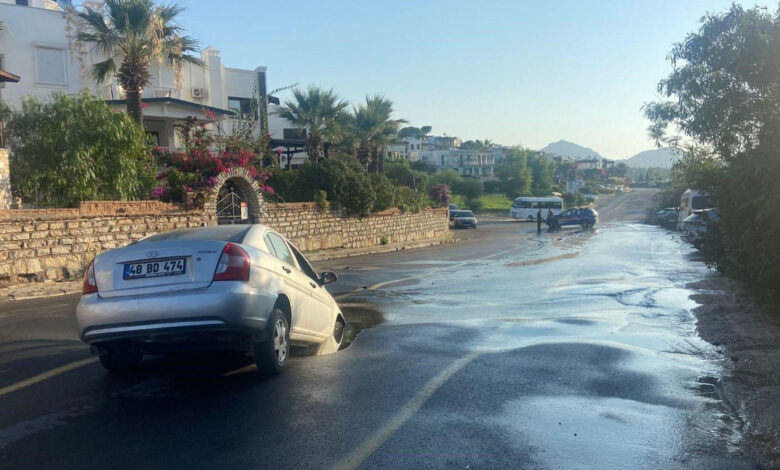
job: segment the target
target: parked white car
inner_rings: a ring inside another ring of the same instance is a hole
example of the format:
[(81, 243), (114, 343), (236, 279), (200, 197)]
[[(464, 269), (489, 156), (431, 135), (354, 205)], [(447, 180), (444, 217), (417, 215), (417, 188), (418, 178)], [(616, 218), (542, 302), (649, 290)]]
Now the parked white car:
[(79, 335), (99, 357), (104, 367), (113, 372), (123, 372), (138, 366), (143, 355), (199, 350), (235, 350), (251, 353), (259, 369), (270, 374), (279, 373), (287, 362), (291, 345), (316, 345), (318, 353), (337, 352), (342, 340), (345, 320), (337, 304), (324, 286), (336, 280), (335, 273), (327, 272), (318, 275), (297, 248), (269, 227), (258, 225), (227, 225), (189, 229), (151, 236), (133, 244), (98, 255), (85, 271), (83, 294), (76, 313)]

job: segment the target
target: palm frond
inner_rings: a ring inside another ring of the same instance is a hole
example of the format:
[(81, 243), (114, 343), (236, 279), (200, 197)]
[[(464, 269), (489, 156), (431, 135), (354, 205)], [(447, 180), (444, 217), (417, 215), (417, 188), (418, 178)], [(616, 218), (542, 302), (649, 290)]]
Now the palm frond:
[(100, 62), (98, 62), (92, 65), (91, 72), (93, 77), (99, 84), (104, 82), (111, 77), (115, 75), (117, 70), (116, 63), (111, 57), (110, 59)]

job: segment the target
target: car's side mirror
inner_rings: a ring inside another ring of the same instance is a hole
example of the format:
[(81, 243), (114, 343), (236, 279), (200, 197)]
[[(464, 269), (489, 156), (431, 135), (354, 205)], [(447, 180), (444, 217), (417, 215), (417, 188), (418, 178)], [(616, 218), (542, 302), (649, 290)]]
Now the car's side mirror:
[(336, 281), (338, 278), (336, 274), (332, 272), (322, 272), (320, 275), (320, 283), (321, 285), (325, 285)]

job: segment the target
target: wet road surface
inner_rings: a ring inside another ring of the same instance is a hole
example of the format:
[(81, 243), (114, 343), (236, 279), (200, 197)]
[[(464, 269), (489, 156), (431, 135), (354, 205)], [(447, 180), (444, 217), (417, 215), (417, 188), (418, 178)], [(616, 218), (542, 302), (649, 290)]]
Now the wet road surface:
[(537, 235), (531, 224), (482, 219), (480, 229), (455, 232), (464, 241), (435, 248), (323, 262), (321, 267), (335, 269), (342, 279), (332, 288), (350, 320), (364, 328), (350, 346), (335, 354), (313, 358), (299, 353), (282, 376), (266, 380), (237, 358), (192, 357), (147, 359), (140, 372), (119, 379), (103, 372), (74, 337), (73, 310), (77, 297), (0, 303), (0, 468), (732, 468), (754, 468), (739, 457), (740, 419), (720, 398), (717, 385), (722, 359), (717, 349), (697, 338), (688, 283), (707, 275), (707, 268), (671, 233), (608, 215), (634, 196), (628, 195), (602, 212), (603, 225), (596, 229)]

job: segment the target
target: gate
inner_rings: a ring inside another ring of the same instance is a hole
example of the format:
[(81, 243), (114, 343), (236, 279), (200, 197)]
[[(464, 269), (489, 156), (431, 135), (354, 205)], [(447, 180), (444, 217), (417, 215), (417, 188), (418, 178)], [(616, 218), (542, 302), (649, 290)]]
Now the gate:
[(217, 222), (219, 225), (226, 224), (242, 224), (251, 223), (248, 216), (248, 210), (247, 203), (240, 190), (233, 181), (229, 180), (220, 188), (216, 201), (217, 215)]

